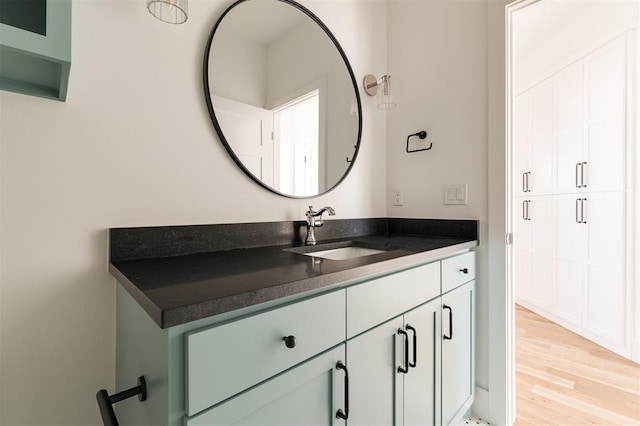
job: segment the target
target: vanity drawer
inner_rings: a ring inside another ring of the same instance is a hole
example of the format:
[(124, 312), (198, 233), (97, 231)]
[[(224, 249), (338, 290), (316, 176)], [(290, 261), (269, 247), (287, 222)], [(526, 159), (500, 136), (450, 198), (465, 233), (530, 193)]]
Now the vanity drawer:
[(351, 287), (347, 288), (347, 338), (350, 338), (409, 310), (440, 295), (440, 262), (432, 263), (379, 278)]
[(465, 283), (475, 279), (476, 272), (475, 267), (475, 252), (474, 251), (446, 259), (442, 261), (442, 292), (443, 294)]
[[(323, 351), (345, 340), (345, 291), (341, 290), (212, 328), (186, 334), (186, 409), (189, 417)], [(295, 336), (295, 346), (289, 349), (283, 340), (285, 336)]]

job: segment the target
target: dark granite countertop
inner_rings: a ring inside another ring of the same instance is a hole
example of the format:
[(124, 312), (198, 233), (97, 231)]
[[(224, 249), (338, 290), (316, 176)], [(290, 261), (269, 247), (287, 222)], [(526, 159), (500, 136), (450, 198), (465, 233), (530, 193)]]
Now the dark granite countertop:
[[(475, 247), (478, 239), (476, 221), (441, 221), (410, 219), (363, 219), (357, 220), (327, 221), (325, 227), (316, 232), (330, 237), (343, 236), (318, 242), (317, 250), (352, 245), (387, 250), (377, 254), (345, 260), (332, 260), (297, 254), (304, 246), (300, 241), (301, 227), (299, 222), (285, 222), (258, 224), (204, 225), (184, 227), (122, 228), (110, 230), (110, 271), (159, 326), (165, 328), (293, 295), (330, 288), (402, 269)], [(234, 240), (233, 244), (238, 248), (229, 247), (229, 239)], [(277, 232), (282, 229), (297, 230), (293, 232)], [(288, 239), (289, 244), (280, 244)]]

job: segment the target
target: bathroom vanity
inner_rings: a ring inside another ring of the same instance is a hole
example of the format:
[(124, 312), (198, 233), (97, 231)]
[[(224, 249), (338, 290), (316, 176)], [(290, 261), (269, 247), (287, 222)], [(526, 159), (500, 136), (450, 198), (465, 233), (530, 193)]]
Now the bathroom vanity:
[[(146, 377), (147, 401), (130, 398), (114, 406), (121, 425), (219, 425), (226, 424), (294, 425), (451, 424), (469, 410), (474, 398), (474, 318), (476, 221), (397, 219), (328, 220), (316, 247), (302, 245), (303, 224), (295, 222), (151, 228), (111, 229), (111, 272), (117, 278), (117, 390), (135, 386), (137, 376)], [(337, 249), (347, 254), (341, 260), (324, 257), (324, 251)]]

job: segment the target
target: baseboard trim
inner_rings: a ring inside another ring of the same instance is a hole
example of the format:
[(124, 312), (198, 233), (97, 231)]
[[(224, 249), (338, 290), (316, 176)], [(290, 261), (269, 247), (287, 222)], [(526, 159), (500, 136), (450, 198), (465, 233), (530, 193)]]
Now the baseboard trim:
[(480, 387), (476, 386), (475, 389), (475, 399), (473, 404), (471, 408), (472, 415), (481, 419), (488, 421), (490, 421), (489, 412), (489, 391)]

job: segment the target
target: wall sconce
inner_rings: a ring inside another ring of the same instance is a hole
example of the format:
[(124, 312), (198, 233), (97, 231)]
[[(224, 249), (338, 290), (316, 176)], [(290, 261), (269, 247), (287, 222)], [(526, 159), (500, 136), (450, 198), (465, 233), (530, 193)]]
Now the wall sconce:
[(173, 24), (183, 24), (188, 18), (188, 0), (147, 0), (147, 7), (150, 13), (157, 18), (165, 22)]
[(383, 75), (379, 82), (373, 74), (369, 74), (364, 77), (364, 81), (363, 83), (365, 91), (369, 96), (375, 96), (378, 92), (378, 87), (381, 86), (381, 89), (379, 95), (380, 98), (377, 107), (379, 109), (391, 109), (396, 107), (396, 104), (391, 101), (391, 79), (390, 75)]

